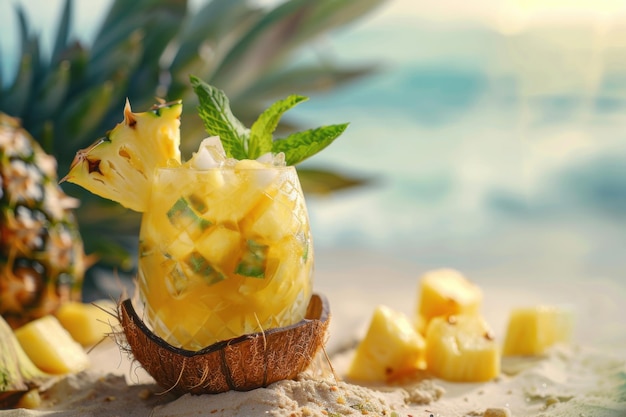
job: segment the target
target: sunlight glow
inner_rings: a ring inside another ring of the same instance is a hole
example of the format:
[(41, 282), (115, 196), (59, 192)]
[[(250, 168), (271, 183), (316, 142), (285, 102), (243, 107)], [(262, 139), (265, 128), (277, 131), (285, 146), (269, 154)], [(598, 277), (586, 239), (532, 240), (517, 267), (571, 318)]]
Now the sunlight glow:
[(503, 34), (514, 34), (522, 32), (530, 26), (546, 24), (578, 24), (587, 22), (626, 19), (626, 2), (621, 0), (475, 0), (470, 2), (463, 0), (444, 0), (437, 2), (433, 2), (426, 0), (392, 0), (380, 10), (380, 17), (386, 20), (412, 20), (417, 19), (446, 23), (471, 22), (483, 24), (494, 28)]

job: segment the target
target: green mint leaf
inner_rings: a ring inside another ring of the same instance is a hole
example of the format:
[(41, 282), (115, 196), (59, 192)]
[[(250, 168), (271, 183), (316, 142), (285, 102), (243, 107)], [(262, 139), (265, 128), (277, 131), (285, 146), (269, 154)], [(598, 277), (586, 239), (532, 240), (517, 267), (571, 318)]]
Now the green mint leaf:
[(253, 124), (250, 130), (249, 148), (248, 155), (249, 159), (255, 159), (264, 154), (272, 151), (273, 133), (278, 125), (281, 117), (286, 111), (292, 108), (299, 103), (308, 100), (306, 96), (292, 95), (284, 99), (277, 101), (264, 111)]
[(285, 155), (286, 165), (295, 165), (312, 156), (331, 144), (334, 140), (344, 132), (348, 125), (348, 123), (342, 124), (325, 126), (292, 134), (283, 139), (279, 139), (273, 142), (272, 152), (277, 153), (282, 151)]
[(232, 113), (228, 99), (224, 92), (206, 83), (200, 79), (194, 76), (190, 76), (192, 86), (199, 100), (198, 113), (204, 124), (205, 128), (209, 135), (214, 136), (219, 136), (227, 156), (238, 159), (244, 159), (248, 158), (247, 148), (250, 132)]

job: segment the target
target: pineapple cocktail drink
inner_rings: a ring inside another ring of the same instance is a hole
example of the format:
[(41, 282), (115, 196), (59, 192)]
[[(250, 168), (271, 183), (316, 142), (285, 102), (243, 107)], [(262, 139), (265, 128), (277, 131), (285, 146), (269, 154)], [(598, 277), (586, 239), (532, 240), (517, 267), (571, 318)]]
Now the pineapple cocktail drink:
[(311, 276), (313, 260), (309, 223), (301, 187), (294, 167), (276, 165), (255, 160), (226, 160), (218, 137), (205, 140), (193, 159), (181, 167), (157, 169), (153, 180), (149, 208), (143, 215), (140, 237), (139, 268), (139, 289), (145, 305), (145, 319), (157, 334), (173, 345), (197, 351), (215, 342), (266, 329), (293, 324), (303, 319), (311, 293)]
[(198, 113), (210, 135), (188, 161), (184, 162), (179, 151), (181, 102), (160, 103), (145, 113), (133, 113), (128, 102), (124, 112), (124, 120), (90, 147), (78, 152), (65, 180), (78, 184), (98, 195), (118, 202), (128, 208), (143, 213), (139, 240), (138, 263), (138, 287), (146, 321), (155, 333), (171, 345), (197, 351), (216, 342), (251, 333), (294, 324), (304, 317), (311, 296), (313, 255), (310, 229), (302, 191), (294, 165), (325, 148), (345, 130), (348, 124), (330, 125), (294, 133), (278, 140), (272, 135), (283, 113), (307, 98), (293, 95), (272, 104), (248, 129), (233, 115), (225, 93), (192, 76), (191, 81), (199, 101)]

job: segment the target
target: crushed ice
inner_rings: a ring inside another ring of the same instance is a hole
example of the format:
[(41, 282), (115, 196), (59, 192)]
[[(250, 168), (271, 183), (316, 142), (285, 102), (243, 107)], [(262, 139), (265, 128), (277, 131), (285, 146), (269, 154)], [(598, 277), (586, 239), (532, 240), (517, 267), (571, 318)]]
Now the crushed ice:
[[(234, 167), (238, 161), (232, 158), (227, 158), (226, 154), (219, 136), (212, 136), (204, 139), (200, 144), (198, 151), (194, 153), (188, 163), (192, 169), (203, 170), (208, 170), (213, 168)], [(286, 166), (285, 156), (282, 152), (275, 154), (270, 152), (260, 156), (257, 161), (263, 164), (278, 167)]]

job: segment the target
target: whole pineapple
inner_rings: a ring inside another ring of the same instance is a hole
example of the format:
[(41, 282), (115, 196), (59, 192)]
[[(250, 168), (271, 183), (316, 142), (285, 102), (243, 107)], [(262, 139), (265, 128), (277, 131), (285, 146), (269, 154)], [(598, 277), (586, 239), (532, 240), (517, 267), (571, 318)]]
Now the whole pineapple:
[(77, 201), (65, 195), (57, 184), (56, 169), (56, 160), (45, 152), (21, 126), (18, 120), (0, 112), (0, 313), (13, 328), (17, 327), (35, 318), (54, 312), (62, 302), (73, 299), (79, 299), (85, 264), (83, 245), (71, 209), (76, 207)]

